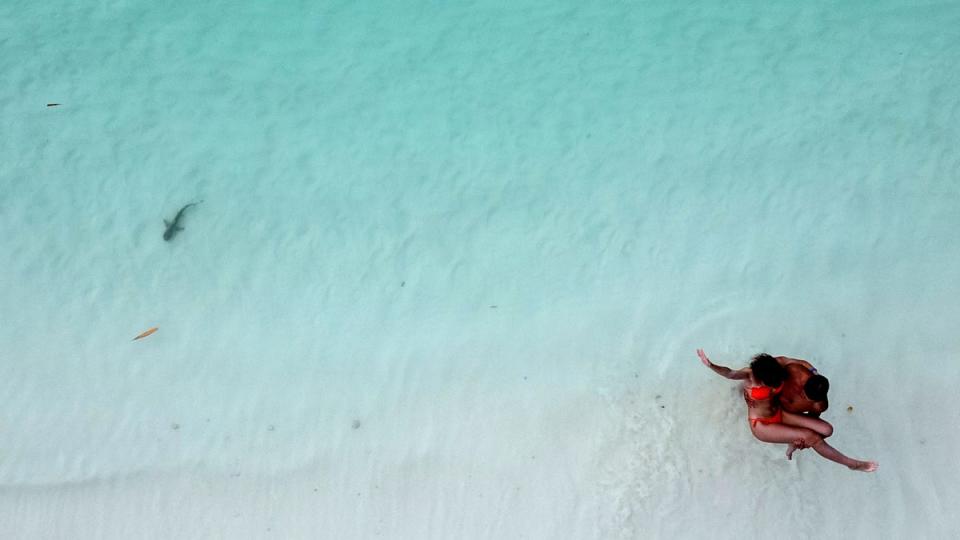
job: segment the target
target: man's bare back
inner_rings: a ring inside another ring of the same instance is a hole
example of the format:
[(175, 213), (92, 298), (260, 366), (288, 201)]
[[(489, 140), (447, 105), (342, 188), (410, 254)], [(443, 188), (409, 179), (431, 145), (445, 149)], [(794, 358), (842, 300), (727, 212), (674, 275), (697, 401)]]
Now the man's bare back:
[(780, 406), (788, 412), (799, 414), (805, 413), (813, 417), (817, 417), (829, 407), (826, 397), (821, 400), (812, 400), (805, 393), (804, 386), (813, 374), (812, 365), (803, 360), (780, 356), (776, 358), (780, 364), (784, 366), (787, 371), (788, 376), (782, 392), (779, 397)]

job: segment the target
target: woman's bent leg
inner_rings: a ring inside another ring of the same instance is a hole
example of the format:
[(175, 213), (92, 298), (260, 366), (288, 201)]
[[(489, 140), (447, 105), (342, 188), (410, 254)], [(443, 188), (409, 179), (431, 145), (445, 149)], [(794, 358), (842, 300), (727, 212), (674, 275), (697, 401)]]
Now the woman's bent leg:
[[(750, 428), (756, 438), (764, 442), (777, 443), (783, 443), (793, 445), (797, 442), (802, 442), (803, 446), (811, 447), (820, 455), (827, 459), (844, 465), (851, 469), (869, 472), (875, 471), (878, 465), (874, 462), (857, 460), (847, 457), (824, 441), (822, 436), (810, 429), (783, 424), (766, 424), (758, 423)], [(787, 454), (793, 454), (789, 449)]]
[(792, 413), (786, 411), (782, 411), (783, 417), (783, 423), (790, 425), (809, 429), (814, 431), (826, 438), (832, 435), (833, 431), (832, 425), (822, 419), (810, 417), (804, 415)]
[(751, 426), (751, 430), (756, 438), (764, 442), (791, 444), (802, 442), (802, 446), (811, 447), (822, 440), (822, 436), (810, 429), (784, 424), (766, 424), (758, 423)]

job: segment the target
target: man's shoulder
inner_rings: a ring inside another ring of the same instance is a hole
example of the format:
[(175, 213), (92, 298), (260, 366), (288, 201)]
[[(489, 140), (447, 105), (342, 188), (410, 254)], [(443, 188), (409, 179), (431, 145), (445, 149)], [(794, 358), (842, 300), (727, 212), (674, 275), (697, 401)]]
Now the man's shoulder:
[(795, 363), (787, 363), (784, 367), (792, 378), (801, 378), (799, 377), (807, 378), (810, 374), (810, 370), (805, 366), (799, 363), (793, 362)]
[(774, 358), (783, 366), (788, 367), (793, 366), (800, 367), (804, 369), (808, 369), (812, 368), (812, 364), (807, 361), (802, 359), (794, 358), (783, 356), (778, 356)]

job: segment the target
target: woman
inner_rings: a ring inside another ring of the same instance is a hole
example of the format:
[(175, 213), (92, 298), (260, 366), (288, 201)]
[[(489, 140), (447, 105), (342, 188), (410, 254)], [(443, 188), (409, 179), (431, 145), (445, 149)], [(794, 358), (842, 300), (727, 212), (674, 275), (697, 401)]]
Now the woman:
[(844, 465), (853, 470), (872, 472), (878, 468), (877, 462), (856, 460), (843, 455), (823, 440), (833, 433), (832, 425), (823, 420), (784, 411), (779, 405), (777, 396), (782, 389), (786, 376), (785, 368), (774, 358), (766, 353), (755, 356), (749, 367), (737, 370), (713, 364), (701, 348), (697, 350), (702, 363), (720, 375), (733, 380), (744, 380), (744, 396), (748, 406), (748, 420), (752, 432), (756, 438), (763, 442), (788, 444), (787, 458), (791, 459), (795, 450), (809, 447), (825, 458)]

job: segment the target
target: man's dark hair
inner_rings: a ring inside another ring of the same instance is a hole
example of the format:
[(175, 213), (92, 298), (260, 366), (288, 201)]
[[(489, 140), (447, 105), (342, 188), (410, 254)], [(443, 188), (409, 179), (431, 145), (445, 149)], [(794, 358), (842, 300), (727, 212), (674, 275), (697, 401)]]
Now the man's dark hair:
[(785, 370), (775, 358), (764, 352), (753, 357), (750, 367), (755, 377), (765, 385), (774, 388), (778, 387), (784, 382), (786, 374)]
[(804, 392), (808, 398), (814, 401), (821, 401), (826, 399), (829, 388), (829, 382), (827, 378), (818, 374), (814, 374), (806, 382), (804, 386)]

